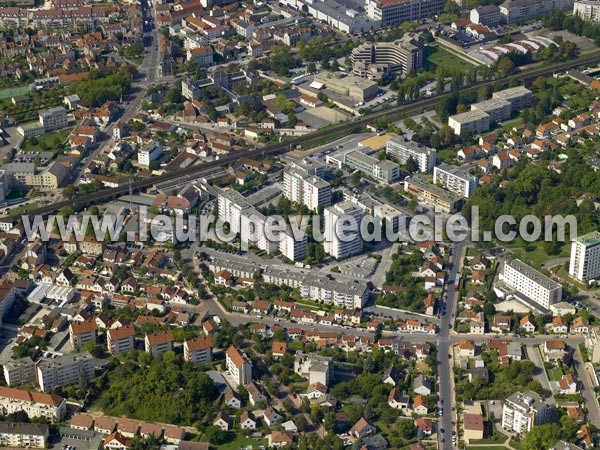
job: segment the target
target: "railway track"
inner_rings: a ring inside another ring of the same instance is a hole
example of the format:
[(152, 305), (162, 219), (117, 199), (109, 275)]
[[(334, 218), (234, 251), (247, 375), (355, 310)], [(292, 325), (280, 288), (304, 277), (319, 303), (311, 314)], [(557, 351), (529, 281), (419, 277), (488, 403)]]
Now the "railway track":
[[(27, 216), (44, 216), (55, 212), (66, 206), (86, 206), (102, 200), (107, 201), (128, 193), (129, 191), (138, 192), (153, 185), (204, 172), (213, 168), (228, 165), (242, 158), (250, 158), (256, 156), (272, 156), (292, 150), (297, 146), (326, 136), (344, 131), (350, 132), (356, 128), (361, 128), (368, 123), (380, 117), (385, 117), (391, 120), (396, 120), (409, 114), (422, 111), (432, 107), (449, 94), (447, 93), (416, 101), (412, 103), (398, 106), (366, 115), (344, 123), (308, 134), (283, 143), (273, 144), (262, 148), (243, 151), (217, 160), (186, 168), (174, 173), (165, 174), (133, 182), (130, 185), (106, 189), (69, 200), (64, 200), (27, 211)], [(465, 91), (472, 91), (487, 85), (506, 84), (513, 80), (522, 82), (534, 80), (540, 76), (545, 76), (579, 66), (600, 62), (600, 54), (596, 53), (575, 60), (522, 72), (500, 80), (485, 81), (463, 89)]]

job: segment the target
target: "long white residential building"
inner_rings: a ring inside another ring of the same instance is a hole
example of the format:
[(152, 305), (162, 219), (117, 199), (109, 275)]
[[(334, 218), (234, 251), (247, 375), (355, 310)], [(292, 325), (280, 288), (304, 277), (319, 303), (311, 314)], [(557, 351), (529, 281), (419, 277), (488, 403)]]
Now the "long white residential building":
[(404, 137), (393, 134), (386, 144), (386, 154), (394, 158), (401, 164), (406, 164), (411, 157), (418, 165), (420, 172), (428, 172), (432, 170), (435, 165), (436, 159), (436, 150), (408, 140)]
[(388, 27), (406, 22), (417, 21), (424, 18), (430, 18), (441, 12), (445, 4), (445, 0), (366, 0), (365, 5), (366, 15), (373, 20), (380, 22), (382, 27)]
[(600, 0), (578, 0), (574, 2), (573, 9), (573, 14), (578, 16), (587, 21), (600, 22)]
[(345, 201), (326, 208), (324, 214), (324, 252), (338, 259), (346, 258), (361, 252), (363, 248), (363, 240), (360, 231), (360, 224), (363, 213), (362, 209), (350, 202)]
[(490, 115), (477, 109), (471, 109), (473, 110), (450, 116), (448, 119), (448, 124), (453, 130), (456, 135), (460, 135), (466, 132), (470, 132), (474, 134), (484, 132), (489, 130), (491, 120)]
[(268, 266), (264, 269), (263, 278), (265, 282), (281, 285), (285, 285), (294, 288), (298, 288), (302, 297), (341, 307), (350, 309), (361, 308), (365, 305), (368, 299), (368, 288), (366, 282), (357, 280), (352, 281), (332, 279), (320, 274), (316, 274), (310, 271), (293, 268), (280, 269), (274, 266)]
[(440, 185), (445, 188), (464, 197), (469, 198), (473, 191), (478, 185), (478, 178), (470, 173), (455, 166), (452, 166), (445, 163), (440, 163), (438, 166), (434, 167), (433, 174), (433, 183)]
[(350, 168), (358, 170), (364, 174), (382, 182), (389, 183), (397, 179), (400, 173), (398, 164), (388, 160), (381, 161), (368, 153), (374, 152), (370, 147), (369, 147), (362, 147), (344, 155), (344, 164)]
[(571, 243), (571, 250), (569, 270), (570, 275), (581, 281), (588, 281), (600, 277), (600, 231), (595, 231), (578, 237)]
[(554, 11), (571, 9), (573, 6), (573, 0), (548, 0), (544, 1), (534, 0), (506, 0), (499, 6), (501, 15), (504, 22), (509, 23), (524, 21), (543, 16)]
[(559, 302), (562, 296), (562, 286), (518, 259), (505, 262), (503, 268), (500, 278), (507, 285), (516, 291), (544, 308), (549, 309), (550, 305)]
[(25, 412), (29, 418), (44, 418), (56, 423), (62, 421), (66, 413), (66, 401), (63, 397), (53, 394), (26, 391), (21, 389), (5, 387), (0, 387), (0, 415), (7, 415), (19, 412)]
[(47, 424), (27, 423), (4, 422), (0, 422), (0, 446), (5, 447), (45, 448), (49, 435), (49, 427)]
[(80, 375), (83, 371), (89, 381), (95, 376), (94, 365), (94, 357), (88, 352), (73, 354), (69, 354), (53, 358), (48, 358), (44, 357), (39, 360), (36, 366), (37, 370), (37, 378), (40, 389), (45, 392), (50, 391), (58, 387), (65, 386), (76, 383), (80, 380)]

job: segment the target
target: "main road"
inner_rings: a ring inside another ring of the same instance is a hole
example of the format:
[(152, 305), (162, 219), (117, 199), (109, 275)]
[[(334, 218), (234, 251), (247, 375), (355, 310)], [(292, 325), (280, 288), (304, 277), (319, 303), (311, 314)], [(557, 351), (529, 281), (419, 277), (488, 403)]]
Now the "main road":
[[(465, 256), (465, 251), (467, 246), (466, 242), (463, 241), (453, 244), (452, 253), (450, 260), (451, 268), (448, 274), (448, 283), (446, 287), (446, 311), (445, 315), (441, 317), (439, 334), (438, 339), (436, 364), (437, 370), (440, 402), (445, 410), (438, 424), (438, 432), (441, 437), (440, 449), (451, 449), (454, 447), (451, 442), (451, 432), (453, 428), (452, 422), (456, 411), (451, 408), (455, 404), (454, 391), (453, 387), (454, 383), (454, 377), (451, 365), (452, 365), (451, 353), (452, 341), (450, 334), (450, 330), (458, 301), (458, 291), (454, 286), (454, 281), (457, 273), (459, 273)], [(445, 433), (440, 433), (442, 428)]]
[[(225, 157), (217, 160), (186, 168), (177, 172), (144, 179), (132, 183), (131, 189), (136, 192), (149, 187), (155, 184), (173, 180), (181, 177), (198, 174), (213, 168), (228, 165), (242, 158), (247, 157), (274, 155), (286, 152), (298, 145), (306, 144), (318, 139), (345, 132), (350, 133), (376, 119), (382, 117), (392, 120), (396, 120), (410, 114), (433, 108), (441, 99), (450, 94), (442, 94), (417, 101), (410, 104), (398, 106), (360, 117), (350, 121), (305, 135), (285, 142), (279, 143), (256, 149), (237, 152), (235, 155)], [(483, 86), (491, 86), (509, 82), (513, 80), (524, 82), (582, 65), (587, 65), (600, 62), (600, 53), (595, 53), (581, 58), (547, 67), (538, 68), (519, 73), (503, 79), (483, 82), (463, 89), (463, 91), (470, 91), (478, 89)], [(28, 211), (29, 216), (51, 214), (66, 206), (85, 205), (100, 201), (106, 201), (128, 193), (130, 186), (122, 186), (81, 196), (74, 199), (61, 201)], [(149, 73), (149, 77), (153, 76)]]

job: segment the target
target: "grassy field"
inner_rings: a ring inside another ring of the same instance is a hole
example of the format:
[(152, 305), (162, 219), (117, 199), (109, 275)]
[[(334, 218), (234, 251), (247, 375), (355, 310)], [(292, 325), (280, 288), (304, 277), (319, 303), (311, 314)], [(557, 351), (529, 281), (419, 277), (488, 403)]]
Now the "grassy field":
[(530, 242), (532, 243), (526, 242), (520, 239), (517, 239), (505, 247), (510, 249), (513, 254), (527, 263), (531, 263), (534, 267), (539, 268), (546, 260), (560, 258), (569, 256), (570, 252), (570, 247), (567, 245), (563, 245), (559, 254), (555, 255), (548, 255), (545, 251), (543, 246), (544, 242), (542, 241)]
[(502, 122), (502, 129), (508, 132), (514, 127), (522, 124), (524, 120), (520, 117), (516, 117), (516, 118), (508, 120), (504, 122)]
[(553, 367), (553, 368), (547, 370), (549, 380), (552, 381), (558, 381), (562, 378), (563, 374), (563, 372), (561, 368), (557, 367)]
[(62, 145), (68, 136), (72, 129), (64, 129), (56, 132), (38, 136), (36, 136), (34, 141), (38, 143), (32, 143), (32, 138), (28, 138), (21, 147), (23, 151), (56, 151), (58, 147)]
[(469, 450), (505, 450), (508, 448), (503, 445), (498, 445), (496, 446), (492, 445), (488, 445), (476, 446), (470, 445), (466, 447)]
[(8, 88), (0, 90), (0, 100), (13, 97), (13, 96), (17, 96), (26, 94), (30, 92), (28, 87), (15, 87), (11, 88)]
[(244, 448), (250, 448), (257, 449), (261, 445), (267, 446), (268, 443), (266, 439), (257, 440), (237, 434), (235, 440), (217, 447), (221, 450), (236, 450)]
[(453, 69), (466, 70), (472, 67), (473, 65), (446, 50), (437, 46), (426, 46), (424, 50), (424, 67), (428, 70), (435, 70), (439, 66), (447, 67)]

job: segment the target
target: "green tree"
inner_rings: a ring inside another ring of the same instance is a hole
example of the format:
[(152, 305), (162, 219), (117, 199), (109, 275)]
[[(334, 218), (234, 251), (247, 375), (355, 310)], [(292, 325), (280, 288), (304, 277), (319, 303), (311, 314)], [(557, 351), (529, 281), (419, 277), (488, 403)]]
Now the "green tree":
[(513, 62), (508, 56), (504, 56), (499, 60), (498, 65), (498, 70), (504, 74), (505, 75), (509, 75), (513, 73), (515, 66)]
[(556, 423), (549, 423), (539, 426), (533, 427), (524, 437), (521, 443), (521, 450), (546, 450), (552, 447), (561, 437), (561, 429)]

